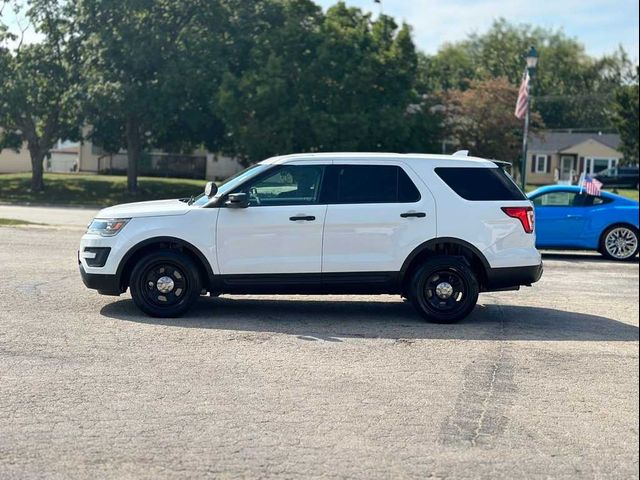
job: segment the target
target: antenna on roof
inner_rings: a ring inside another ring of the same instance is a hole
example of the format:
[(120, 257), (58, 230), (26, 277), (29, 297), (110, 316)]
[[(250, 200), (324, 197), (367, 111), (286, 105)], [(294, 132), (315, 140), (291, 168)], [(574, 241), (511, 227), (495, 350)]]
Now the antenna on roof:
[(460, 151), (456, 151), (452, 156), (457, 157), (467, 157), (469, 153), (469, 150), (458, 150)]

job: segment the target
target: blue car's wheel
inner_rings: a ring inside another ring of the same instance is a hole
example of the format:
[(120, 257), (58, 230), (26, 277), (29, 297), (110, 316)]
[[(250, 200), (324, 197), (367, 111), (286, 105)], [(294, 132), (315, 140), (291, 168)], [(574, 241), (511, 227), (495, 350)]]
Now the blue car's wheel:
[(635, 228), (627, 225), (615, 225), (608, 228), (602, 235), (600, 245), (600, 252), (606, 257), (615, 260), (627, 260), (633, 258), (638, 252), (639, 245), (638, 232)]

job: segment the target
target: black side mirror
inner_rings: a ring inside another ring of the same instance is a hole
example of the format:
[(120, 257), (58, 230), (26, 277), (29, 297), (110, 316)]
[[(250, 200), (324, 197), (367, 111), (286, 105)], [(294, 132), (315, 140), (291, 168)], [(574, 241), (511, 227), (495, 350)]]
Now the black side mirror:
[(217, 193), (218, 189), (217, 185), (213, 182), (207, 182), (205, 186), (204, 192), (205, 194), (208, 198), (212, 198)]
[(250, 201), (249, 195), (246, 193), (233, 193), (229, 194), (225, 203), (225, 206), (232, 208), (248, 208)]

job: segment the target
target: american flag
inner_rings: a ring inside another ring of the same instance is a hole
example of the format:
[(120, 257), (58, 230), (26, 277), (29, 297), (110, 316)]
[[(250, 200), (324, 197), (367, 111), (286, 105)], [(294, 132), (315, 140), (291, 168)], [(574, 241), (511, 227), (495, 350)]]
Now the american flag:
[(519, 119), (523, 119), (526, 114), (529, 100), (529, 96), (528, 87), (530, 79), (529, 74), (527, 70), (525, 70), (522, 80), (515, 109), (515, 116)]
[(588, 195), (596, 196), (600, 196), (601, 188), (603, 185), (601, 182), (589, 175), (584, 178), (582, 186)]

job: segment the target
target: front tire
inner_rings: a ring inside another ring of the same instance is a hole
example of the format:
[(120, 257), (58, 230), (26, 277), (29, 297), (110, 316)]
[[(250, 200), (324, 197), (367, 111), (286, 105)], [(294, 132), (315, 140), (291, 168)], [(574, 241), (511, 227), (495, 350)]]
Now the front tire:
[(130, 289), (133, 300), (137, 307), (145, 313), (154, 317), (178, 317), (185, 313), (195, 302), (201, 291), (201, 281), (197, 266), (188, 256), (180, 252), (171, 250), (159, 250), (147, 254), (138, 261), (132, 272), (130, 282)]
[(614, 225), (605, 231), (601, 238), (599, 250), (606, 258), (619, 261), (624, 261), (634, 258), (638, 253), (639, 243), (638, 230), (628, 225)]
[(436, 323), (454, 323), (466, 317), (473, 309), (477, 302), (479, 291), (479, 285), (475, 274), (463, 259), (456, 257), (434, 257), (426, 262), (416, 270), (411, 279), (409, 290), (409, 298), (419, 313), (429, 321)]

